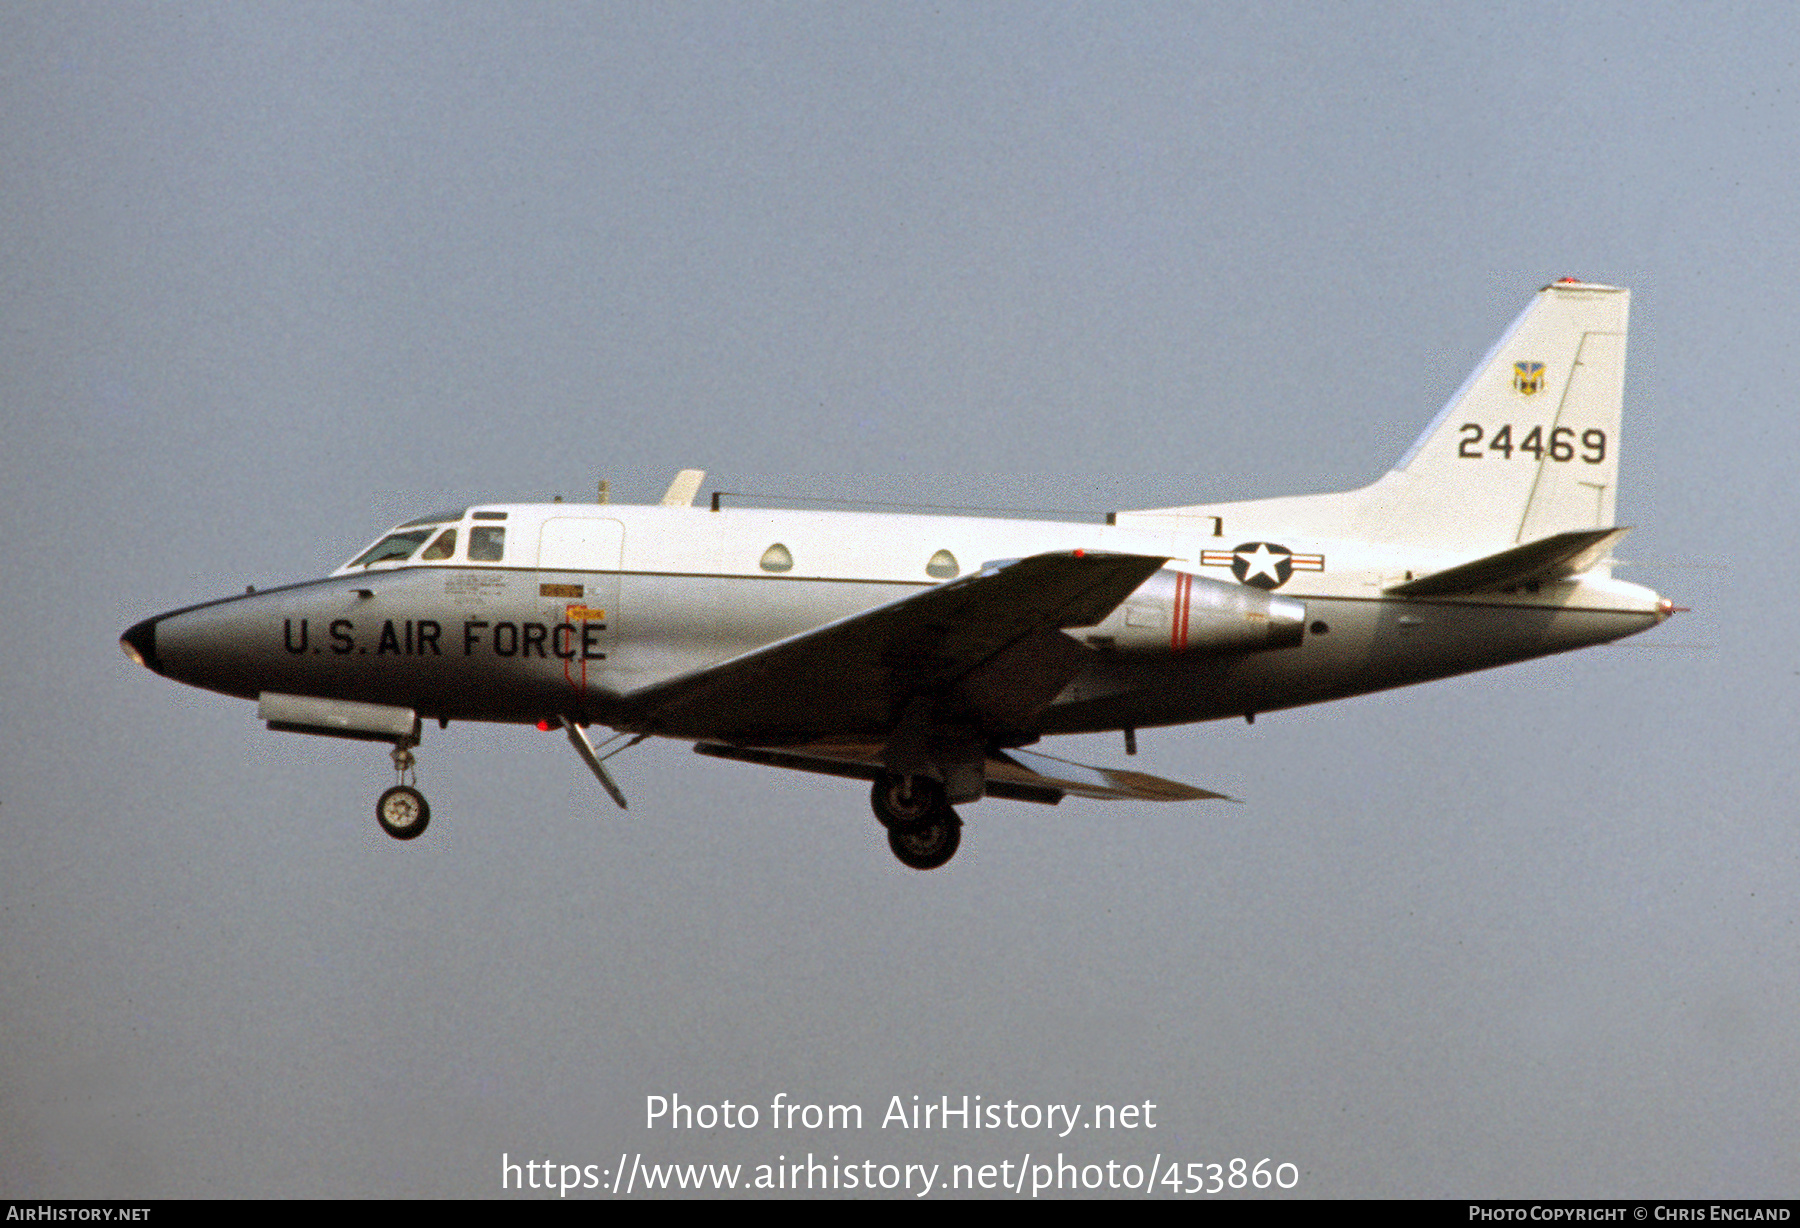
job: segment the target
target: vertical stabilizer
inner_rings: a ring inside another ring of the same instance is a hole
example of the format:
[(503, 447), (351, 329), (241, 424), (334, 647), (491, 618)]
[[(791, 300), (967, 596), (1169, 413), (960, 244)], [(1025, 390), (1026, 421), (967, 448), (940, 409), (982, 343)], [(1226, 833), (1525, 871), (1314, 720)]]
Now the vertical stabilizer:
[[(1354, 491), (1115, 513), (1114, 524), (1227, 536), (1226, 522), (1240, 538), (1270, 535), (1352, 540), (1377, 545), (1483, 557), (1550, 536), (1614, 528), (1629, 293), (1621, 288), (1564, 279), (1541, 289), (1393, 469), (1369, 486)], [(1608, 565), (1603, 558), (1590, 568), (1604, 574)]]
[(1615, 512), (1629, 294), (1627, 290), (1566, 279), (1543, 288), (1391, 473), (1366, 492), (1379, 503), (1382, 539), (1450, 549), (1487, 549), (1535, 540), (1561, 532), (1612, 527)]

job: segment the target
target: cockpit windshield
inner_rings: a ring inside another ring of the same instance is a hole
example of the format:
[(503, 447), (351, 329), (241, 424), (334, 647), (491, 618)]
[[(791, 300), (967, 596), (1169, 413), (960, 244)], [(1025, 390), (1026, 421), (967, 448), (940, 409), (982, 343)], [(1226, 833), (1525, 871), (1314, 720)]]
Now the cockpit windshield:
[(350, 567), (367, 567), (378, 563), (402, 560), (410, 557), (433, 533), (437, 526), (395, 532), (385, 537), (373, 547), (346, 565)]
[[(408, 561), (433, 562), (454, 560), (458, 555), (459, 539), (458, 524), (468, 512), (466, 508), (423, 516), (407, 521), (385, 536), (372, 547), (345, 564), (341, 570), (364, 569), (380, 564)], [(467, 533), (467, 560), (472, 561), (501, 562), (504, 551), (504, 525), (477, 525)], [(488, 512), (476, 513), (476, 519), (505, 519), (506, 512)]]

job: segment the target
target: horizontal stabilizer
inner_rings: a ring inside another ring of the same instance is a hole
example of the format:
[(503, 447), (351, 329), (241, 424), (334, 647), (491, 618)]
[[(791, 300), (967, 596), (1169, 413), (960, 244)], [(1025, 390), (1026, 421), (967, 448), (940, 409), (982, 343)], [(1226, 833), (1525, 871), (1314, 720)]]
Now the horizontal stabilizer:
[(1386, 594), (1410, 597), (1431, 597), (1511, 591), (1523, 586), (1555, 582), (1585, 572), (1600, 564), (1629, 528), (1625, 527), (1565, 532), (1547, 537), (1385, 589)]
[[(990, 752), (985, 761), (986, 792), (989, 796), (1054, 804), (1067, 795), (1109, 800), (1175, 801), (1216, 799), (1233, 800), (1226, 795), (1135, 771), (1089, 767), (1032, 751)], [(709, 756), (816, 773), (872, 781), (887, 771), (881, 759), (884, 743), (876, 741), (835, 740), (777, 749), (698, 743), (695, 752)]]

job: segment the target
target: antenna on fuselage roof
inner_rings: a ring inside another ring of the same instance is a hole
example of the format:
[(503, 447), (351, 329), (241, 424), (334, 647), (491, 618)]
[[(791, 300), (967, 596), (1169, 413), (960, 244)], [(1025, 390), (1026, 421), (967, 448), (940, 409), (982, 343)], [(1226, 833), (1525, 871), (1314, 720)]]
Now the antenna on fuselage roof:
[(676, 474), (659, 505), (666, 507), (687, 507), (691, 506), (705, 477), (705, 471), (698, 469), (683, 469)]
[(610, 503), (610, 482), (606, 479), (599, 479), (597, 489), (597, 497), (596, 502), (603, 505)]

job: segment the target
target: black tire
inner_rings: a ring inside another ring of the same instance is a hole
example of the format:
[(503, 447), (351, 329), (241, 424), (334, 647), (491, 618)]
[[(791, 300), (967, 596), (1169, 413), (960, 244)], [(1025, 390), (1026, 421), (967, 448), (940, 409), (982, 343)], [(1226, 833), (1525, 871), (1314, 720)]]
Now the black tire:
[(377, 802), (376, 815), (379, 825), (390, 836), (398, 840), (414, 840), (426, 830), (430, 819), (430, 810), (427, 801), (419, 791), (409, 786), (397, 785), (385, 791)]
[(895, 823), (888, 826), (888, 840), (893, 853), (904, 865), (917, 870), (935, 869), (947, 863), (955, 854), (960, 844), (961, 821), (949, 805), (943, 805), (926, 818), (906, 823)]
[(871, 805), (875, 815), (884, 828), (913, 824), (927, 819), (940, 809), (948, 809), (942, 786), (938, 781), (922, 776), (906, 777), (891, 774), (878, 777), (874, 782), (871, 794)]

